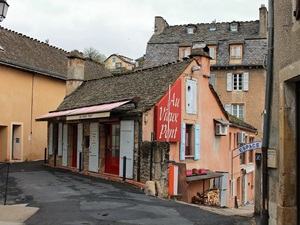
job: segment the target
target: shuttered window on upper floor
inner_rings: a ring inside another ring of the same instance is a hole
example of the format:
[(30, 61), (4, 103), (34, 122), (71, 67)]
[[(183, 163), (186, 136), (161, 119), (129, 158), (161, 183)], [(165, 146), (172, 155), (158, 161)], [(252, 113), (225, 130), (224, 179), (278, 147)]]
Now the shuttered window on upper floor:
[(227, 91), (249, 91), (249, 73), (247, 72), (243, 73), (234, 73), (236, 74), (231, 73), (227, 73)]

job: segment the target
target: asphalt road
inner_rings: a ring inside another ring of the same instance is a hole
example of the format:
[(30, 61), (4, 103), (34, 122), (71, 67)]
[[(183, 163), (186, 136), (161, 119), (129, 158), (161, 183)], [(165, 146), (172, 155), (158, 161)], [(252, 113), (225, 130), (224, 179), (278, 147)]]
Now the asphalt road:
[[(131, 224), (158, 225), (190, 225), (194, 224), (209, 225), (251, 225), (253, 222), (252, 218), (228, 216), (221, 215), (193, 206), (176, 202), (172, 200), (158, 198), (145, 195), (140, 188), (124, 183), (86, 176), (55, 168), (45, 167), (42, 162), (31, 162), (29, 163), (16, 163), (10, 168), (7, 204), (19, 204), (28, 203), (28, 206), (38, 207), (39, 211), (26, 221), (26, 225), (96, 225), (100, 224), (127, 225)], [(4, 171), (0, 171), (0, 180), (2, 185), (5, 175)], [(4, 200), (1, 197), (0, 202)]]

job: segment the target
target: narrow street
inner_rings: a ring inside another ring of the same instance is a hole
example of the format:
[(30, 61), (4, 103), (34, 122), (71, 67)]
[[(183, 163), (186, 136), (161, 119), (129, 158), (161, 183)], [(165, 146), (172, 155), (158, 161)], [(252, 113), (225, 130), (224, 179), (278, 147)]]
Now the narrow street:
[[(38, 211), (24, 222), (28, 225), (64, 224), (71, 225), (123, 224), (139, 224), (164, 225), (168, 224), (189, 225), (195, 224), (208, 225), (216, 224), (219, 225), (247, 225), (255, 224), (254, 219), (250, 217), (227, 216), (214, 213), (196, 206), (176, 202), (172, 200), (158, 198), (145, 195), (140, 188), (124, 183), (86, 176), (59, 169), (45, 167), (42, 162), (32, 162), (30, 163), (17, 163), (13, 164), (10, 170), (8, 192), (7, 205), (22, 204), (28, 204), (27, 206), (40, 208)], [(5, 177), (5, 171), (0, 171), (0, 185), (2, 193)], [(3, 197), (0, 201), (3, 205)]]

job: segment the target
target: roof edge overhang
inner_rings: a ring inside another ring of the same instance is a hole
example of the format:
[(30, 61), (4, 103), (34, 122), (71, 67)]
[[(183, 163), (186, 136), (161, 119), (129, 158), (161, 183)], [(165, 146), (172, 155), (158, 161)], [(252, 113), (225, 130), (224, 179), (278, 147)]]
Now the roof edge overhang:
[(67, 78), (60, 74), (49, 73), (49, 72), (36, 69), (27, 67), (23, 65), (20, 65), (7, 62), (3, 61), (0, 61), (0, 65), (4, 65), (5, 66), (10, 67), (23, 71), (27, 72), (34, 73), (51, 77), (58, 79), (63, 80), (65, 81), (66, 79)]
[(105, 117), (109, 117), (110, 115), (111, 110), (112, 110), (126, 104), (131, 103), (135, 104), (135, 105), (140, 101), (140, 97), (133, 97), (135, 98), (120, 101), (116, 102), (107, 103), (96, 105), (77, 108), (57, 111), (51, 111), (48, 113), (42, 116), (35, 119), (37, 121), (47, 121), (55, 119), (58, 120), (65, 120), (84, 119), (88, 119), (93, 117), (94, 115), (94, 118)]

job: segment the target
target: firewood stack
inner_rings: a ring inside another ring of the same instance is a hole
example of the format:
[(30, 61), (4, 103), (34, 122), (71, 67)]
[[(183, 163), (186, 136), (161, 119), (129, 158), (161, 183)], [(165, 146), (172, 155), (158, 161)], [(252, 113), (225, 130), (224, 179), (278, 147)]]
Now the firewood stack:
[(202, 204), (210, 206), (220, 206), (219, 194), (219, 190), (217, 189), (212, 189), (214, 190), (209, 190), (205, 191), (203, 195), (198, 192), (197, 191), (197, 196), (193, 196), (192, 199), (192, 203), (195, 204)]

